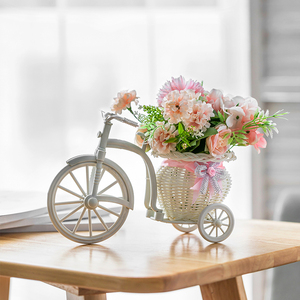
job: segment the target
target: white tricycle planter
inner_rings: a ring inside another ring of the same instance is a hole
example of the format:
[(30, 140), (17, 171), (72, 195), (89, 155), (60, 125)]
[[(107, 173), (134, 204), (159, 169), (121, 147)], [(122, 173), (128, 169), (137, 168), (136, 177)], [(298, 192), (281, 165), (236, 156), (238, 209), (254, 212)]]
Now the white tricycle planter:
[[(48, 193), (48, 211), (53, 224), (58, 231), (67, 238), (76, 242), (87, 244), (100, 242), (114, 235), (123, 225), (130, 209), (133, 209), (134, 201), (134, 195), (132, 186), (125, 172), (114, 162), (106, 158), (106, 148), (114, 148), (131, 151), (139, 155), (143, 158), (146, 168), (145, 206), (147, 210), (147, 217), (161, 222), (170, 223), (178, 230), (184, 232), (190, 232), (198, 228), (202, 237), (210, 242), (220, 242), (226, 239), (232, 232), (234, 225), (234, 218), (230, 209), (222, 203), (230, 188), (231, 184), (230, 176), (222, 165), (223, 161), (235, 160), (234, 153), (227, 153), (220, 158), (216, 158), (203, 154), (182, 154), (174, 152), (166, 156), (167, 160), (156, 174), (152, 163), (145, 151), (148, 144), (143, 144), (142, 148), (126, 141), (108, 138), (112, 125), (111, 120), (117, 120), (138, 128), (138, 123), (111, 113), (105, 113), (104, 118), (104, 125), (103, 132), (98, 133), (100, 141), (94, 155), (83, 155), (72, 158), (67, 161), (67, 166), (62, 169), (53, 180)], [(197, 178), (201, 178), (200, 192), (192, 189), (197, 185)], [(79, 230), (83, 222), (87, 222), (88, 232)], [(211, 166), (216, 173), (210, 178), (208, 174)], [(98, 231), (96, 223), (102, 225), (103, 231)], [(109, 214), (111, 221), (107, 222), (104, 214)], [(62, 215), (63, 209), (69, 209), (67, 214)], [(216, 189), (220, 189), (221, 193), (213, 193)], [(157, 207), (157, 198), (161, 207)], [(189, 168), (195, 169), (193, 173)]]

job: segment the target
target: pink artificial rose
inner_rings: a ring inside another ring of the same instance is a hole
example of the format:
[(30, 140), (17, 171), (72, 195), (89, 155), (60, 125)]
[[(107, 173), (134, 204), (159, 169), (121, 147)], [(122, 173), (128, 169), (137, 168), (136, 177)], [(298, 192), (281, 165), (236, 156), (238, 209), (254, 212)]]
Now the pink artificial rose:
[(188, 90), (192, 90), (196, 93), (200, 93), (203, 97), (204, 95), (204, 89), (200, 83), (191, 79), (187, 82), (184, 77), (182, 76), (181, 76), (177, 78), (172, 78), (171, 82), (167, 81), (159, 91), (157, 98), (158, 106), (162, 106), (163, 99), (171, 92), (177, 90), (177, 91)]
[[(226, 127), (224, 124), (217, 126), (216, 128), (219, 132), (215, 135), (209, 136), (206, 140), (206, 144), (211, 155), (214, 156), (219, 156), (223, 154), (227, 151), (229, 146), (228, 143), (229, 137), (230, 139), (231, 130)], [(224, 136), (227, 135), (226, 137)]]
[[(142, 148), (144, 140), (138, 133), (146, 133), (147, 131), (147, 129), (145, 128), (139, 128), (136, 133), (134, 143), (135, 141), (135, 144)], [(150, 150), (150, 146), (148, 145), (147, 144), (146, 151), (149, 151)]]
[(248, 139), (247, 138), (247, 142), (249, 145), (253, 145), (255, 149), (256, 149), (259, 154), (260, 152), (260, 148), (266, 148), (267, 144), (266, 140), (264, 139), (263, 134), (258, 131), (254, 129), (253, 130), (249, 130), (251, 131), (246, 135)]
[(223, 94), (221, 90), (213, 89), (212, 89), (210, 93), (206, 96), (207, 100), (208, 100), (207, 103), (211, 104), (214, 110), (217, 112), (219, 111), (222, 112), (222, 108)]
[(169, 123), (165, 124), (162, 122), (156, 122), (156, 125), (158, 125), (158, 127), (155, 131), (152, 138), (149, 140), (149, 144), (152, 150), (160, 154), (167, 154), (171, 152), (176, 150), (176, 143), (165, 143), (166, 140), (176, 137), (178, 133), (174, 125), (169, 124)]
[(216, 171), (213, 167), (209, 167), (207, 171), (207, 172), (210, 177), (214, 177), (216, 175)]
[(114, 98), (114, 101), (110, 109), (118, 114), (122, 114), (122, 110), (124, 110), (130, 107), (131, 106), (131, 102), (134, 101), (137, 105), (138, 103), (138, 102), (135, 89), (129, 92), (127, 91), (122, 91), (117, 94), (117, 97)]

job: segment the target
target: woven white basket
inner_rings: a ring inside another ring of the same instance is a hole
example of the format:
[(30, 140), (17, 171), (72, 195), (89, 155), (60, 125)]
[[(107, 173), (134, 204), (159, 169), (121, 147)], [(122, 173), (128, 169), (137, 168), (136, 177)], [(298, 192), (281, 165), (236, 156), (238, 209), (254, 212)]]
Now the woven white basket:
[[(222, 189), (222, 194), (209, 195), (209, 189), (205, 195), (200, 194), (193, 205), (193, 190), (191, 190), (195, 183), (196, 175), (184, 168), (164, 166), (161, 166), (156, 174), (157, 182), (158, 200), (166, 215), (170, 220), (179, 221), (190, 221), (197, 222), (199, 216), (202, 210), (208, 205), (215, 203), (221, 203), (227, 195), (231, 186), (231, 179), (229, 174), (225, 169), (226, 178), (218, 183)], [(234, 160), (236, 157), (232, 151), (229, 155), (225, 155), (222, 159), (212, 160), (217, 158), (204, 154), (193, 156), (194, 160), (184, 159), (184, 153), (178, 153), (182, 160), (195, 161), (202, 162), (217, 161), (217, 162)], [(178, 155), (173, 153), (164, 158), (168, 158), (174, 160), (174, 156), (178, 157)]]

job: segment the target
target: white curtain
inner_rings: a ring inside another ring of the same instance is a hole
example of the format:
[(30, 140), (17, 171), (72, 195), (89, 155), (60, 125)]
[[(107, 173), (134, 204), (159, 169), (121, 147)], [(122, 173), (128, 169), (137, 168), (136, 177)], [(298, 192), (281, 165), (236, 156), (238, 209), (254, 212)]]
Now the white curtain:
[[(102, 126), (100, 110), (108, 111), (113, 98), (120, 89), (136, 89), (142, 104), (155, 104), (157, 92), (167, 79), (181, 75), (204, 82), (205, 89), (220, 88), (226, 93), (247, 96), (249, 92), (249, 59), (248, 12), (247, 1), (176, 1), (172, 6), (170, 1), (61, 1), (53, 2), (49, 1), (27, 1), (27, 6), (17, 1), (0, 3), (0, 109), (1, 165), (0, 174), (1, 190), (30, 190), (47, 191), (52, 179), (63, 166), (69, 157), (84, 153), (92, 153), (97, 144), (96, 133)], [(245, 149), (238, 149), (238, 161), (227, 165), (232, 171), (234, 186), (228, 203), (234, 202), (241, 217), (250, 216), (250, 182), (249, 167), (250, 153)], [(136, 207), (143, 208), (143, 188), (144, 169), (139, 158), (125, 154), (125, 165), (134, 164), (128, 171), (137, 187)], [(132, 141), (135, 130), (126, 125), (116, 124), (113, 129), (112, 136)], [(236, 168), (243, 173), (242, 180), (236, 174)], [(242, 194), (244, 199), (232, 200)], [(111, 153), (112, 158), (121, 155)], [(161, 162), (154, 160), (156, 166)]]

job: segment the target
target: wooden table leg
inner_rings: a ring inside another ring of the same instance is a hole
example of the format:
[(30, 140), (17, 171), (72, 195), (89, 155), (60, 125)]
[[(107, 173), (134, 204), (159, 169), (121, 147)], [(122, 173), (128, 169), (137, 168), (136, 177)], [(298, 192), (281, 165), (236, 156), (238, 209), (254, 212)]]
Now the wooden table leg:
[(241, 276), (237, 276), (239, 277), (229, 279), (222, 281), (200, 286), (201, 291), (203, 300), (247, 300), (242, 278)]
[(108, 299), (106, 298), (106, 294), (87, 295), (80, 296), (67, 292), (66, 291), (67, 299), (68, 300), (104, 300)]
[(10, 277), (0, 276), (0, 300), (9, 300), (9, 293), (10, 281)]

